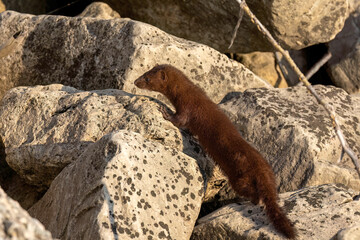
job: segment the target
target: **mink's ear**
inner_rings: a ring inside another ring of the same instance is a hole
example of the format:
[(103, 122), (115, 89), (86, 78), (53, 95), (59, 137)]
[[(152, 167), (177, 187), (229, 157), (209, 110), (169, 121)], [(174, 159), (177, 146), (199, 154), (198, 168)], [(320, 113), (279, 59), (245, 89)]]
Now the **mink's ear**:
[(166, 79), (166, 74), (162, 69), (160, 73), (161, 73), (161, 78), (164, 82)]

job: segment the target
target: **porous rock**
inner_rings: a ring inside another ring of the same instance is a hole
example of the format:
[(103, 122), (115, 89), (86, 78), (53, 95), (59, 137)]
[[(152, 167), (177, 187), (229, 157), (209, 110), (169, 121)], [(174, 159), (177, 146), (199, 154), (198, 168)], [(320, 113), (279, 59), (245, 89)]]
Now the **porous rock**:
[(124, 130), (108, 134), (92, 145), (73, 163), (67, 166), (52, 183), (44, 197), (29, 210), (30, 214), (40, 220), (52, 233), (54, 237), (65, 239), (159, 239), (163, 238), (172, 239), (189, 239), (200, 208), (203, 191), (203, 182), (201, 174), (195, 160), (180, 152), (144, 138), (139, 134)]
[[(360, 224), (356, 223), (348, 227), (346, 227), (342, 229), (337, 233), (335, 237), (330, 240), (355, 240), (360, 238)], [(360, 214), (360, 212), (356, 213), (359, 214)]]
[(79, 15), (77, 16), (82, 17), (90, 17), (102, 19), (107, 19), (120, 18), (120, 14), (112, 9), (110, 6), (105, 3), (101, 2), (94, 2), (92, 3), (84, 9), (84, 11)]
[[(285, 211), (297, 230), (299, 240), (306, 240), (311, 239), (326, 240), (331, 239), (338, 231), (346, 226), (350, 226), (357, 223), (360, 219), (359, 209), (360, 205), (360, 200), (353, 200), (356, 192), (339, 185), (327, 184), (305, 188), (298, 191), (281, 194), (279, 204), (283, 207)], [(241, 203), (228, 205), (198, 220), (191, 239), (193, 240), (202, 239), (214, 240), (237, 239), (270, 239), (277, 240), (284, 239), (274, 228), (265, 215), (263, 207), (253, 205), (249, 202), (243, 202)]]
[(156, 140), (175, 149), (182, 149), (181, 133), (169, 122), (164, 120), (161, 113), (157, 110), (160, 105), (147, 97), (135, 96), (120, 90), (114, 90), (82, 91), (59, 84), (47, 85), (49, 86), (20, 87), (10, 90), (3, 99), (0, 108), (0, 133), (5, 149), (7, 164), (30, 184), (39, 186), (47, 187), (60, 171), (68, 164), (77, 159), (87, 146), (96, 141), (106, 134), (119, 129), (128, 129), (140, 133), (148, 138)]
[(343, 30), (338, 34), (334, 40), (329, 43), (329, 50), (332, 54), (332, 58), (330, 59), (329, 64), (328, 71), (330, 74), (331, 79), (335, 85), (344, 89), (349, 93), (360, 93), (360, 70), (358, 66), (360, 66), (360, 4), (358, 3), (356, 7), (349, 17), (346, 21)]
[[(177, 36), (206, 44), (222, 52), (230, 52), (243, 53), (257, 51), (273, 51), (273, 47), (244, 13), (237, 36), (231, 49), (228, 49), (235, 26), (238, 20), (239, 12), (239, 5), (237, 1), (197, 0), (189, 1), (155, 0), (105, 0), (123, 16), (149, 23)], [(304, 47), (331, 40), (342, 28), (347, 15), (348, 0), (299, 0), (295, 1), (281, 0), (266, 1), (260, 0), (248, 0), (247, 3), (253, 12), (283, 46), (289, 49), (300, 49)]]
[(269, 87), (268, 83), (256, 76), (239, 63), (228, 59), (228, 57), (207, 46), (172, 36), (153, 26), (128, 19), (110, 19), (106, 20), (86, 17), (79, 17), (73, 18), (61, 16), (49, 16), (43, 15), (37, 16), (17, 13), (12, 11), (6, 11), (0, 14), (0, 42), (5, 42), (22, 29), (20, 36), (25, 39), (11, 50), (14, 50), (5, 57), (0, 58), (0, 81), (3, 85), (0, 89), (0, 99), (8, 88), (17, 86), (58, 83), (84, 90), (106, 89), (111, 88), (124, 90), (128, 92), (143, 94), (159, 97), (159, 93), (153, 93), (135, 88), (133, 81), (157, 64), (171, 64), (184, 71), (189, 78), (205, 90), (214, 101), (219, 102), (229, 91), (242, 91), (248, 88), (261, 87)]
[[(294, 87), (285, 89), (254, 89), (248, 90), (243, 93), (235, 93), (228, 95), (220, 106), (226, 111), (234, 122), (245, 139), (254, 145), (270, 163), (275, 173), (280, 191), (292, 191), (303, 187), (328, 183), (340, 183), (357, 190), (360, 190), (360, 181), (350, 158), (346, 154), (341, 164), (336, 164), (341, 154), (341, 144), (334, 130), (330, 117), (324, 109), (308, 91), (305, 87)], [(359, 157), (360, 154), (360, 124), (360, 112), (355, 109), (360, 104), (359, 98), (353, 97), (340, 88), (317, 85), (315, 89), (324, 100), (337, 113), (340, 126), (350, 146)]]
[(5, 6), (1, 0), (0, 1), (0, 13), (6, 10)]
[(0, 239), (5, 240), (48, 240), (53, 239), (51, 235), (38, 220), (34, 219), (23, 209), (22, 209), (18, 203), (7, 196), (4, 191), (0, 187)]
[(286, 80), (283, 75), (279, 66), (276, 62), (274, 52), (251, 52), (253, 53), (241, 54), (236, 54), (235, 59), (240, 62), (246, 67), (252, 71), (258, 76), (262, 78), (268, 82), (273, 86), (277, 88), (283, 88), (288, 87)]

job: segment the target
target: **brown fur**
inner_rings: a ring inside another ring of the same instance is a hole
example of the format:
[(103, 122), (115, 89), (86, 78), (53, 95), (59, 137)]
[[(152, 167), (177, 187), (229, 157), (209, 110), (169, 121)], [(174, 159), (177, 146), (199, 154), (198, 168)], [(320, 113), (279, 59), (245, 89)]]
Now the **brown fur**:
[(197, 136), (201, 145), (210, 156), (216, 161), (227, 176), (232, 187), (240, 195), (249, 198), (253, 204), (258, 204), (261, 200), (265, 205), (267, 214), (269, 218), (273, 223), (276, 229), (288, 238), (295, 238), (296, 234), (294, 229), (290, 222), (277, 203), (277, 194), (274, 174), (270, 166), (260, 153), (247, 143), (241, 136), (235, 127), (228, 118), (215, 103), (212, 102), (200, 88), (195, 85), (179, 70), (169, 65), (158, 65), (137, 79), (134, 83), (137, 87), (159, 92), (163, 94), (169, 99), (176, 109), (176, 114), (170, 114), (163, 108), (160, 109), (163, 114), (164, 118), (170, 121), (176, 126), (188, 129), (192, 134)]

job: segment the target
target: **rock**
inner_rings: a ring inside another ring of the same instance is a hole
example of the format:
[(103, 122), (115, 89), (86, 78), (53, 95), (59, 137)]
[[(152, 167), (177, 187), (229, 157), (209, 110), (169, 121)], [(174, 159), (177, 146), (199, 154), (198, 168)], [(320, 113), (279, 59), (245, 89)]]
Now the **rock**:
[(29, 214), (19, 206), (19, 204), (7, 196), (4, 191), (0, 187), (0, 239), (9, 240), (47, 240), (52, 239), (51, 235), (38, 220), (31, 218)]
[[(291, 192), (280, 194), (280, 205), (284, 207), (290, 220), (293, 222), (298, 234), (298, 239), (302, 240), (314, 239), (323, 240), (332, 238), (338, 230), (346, 226), (359, 222), (360, 218), (359, 210), (360, 206), (359, 200), (353, 200), (353, 196), (356, 194), (353, 190), (344, 188), (338, 185), (329, 184), (305, 188), (295, 192)], [(198, 220), (191, 239), (193, 240), (202, 239), (216, 240), (229, 239), (282, 239), (275, 230), (267, 218), (262, 207), (252, 205), (249, 201), (244, 203), (232, 204), (226, 206), (213, 213)]]
[[(354, 240), (359, 239), (360, 235), (360, 224), (353, 224), (352, 226), (345, 228), (339, 231), (334, 238), (330, 239), (333, 240)], [(357, 212), (358, 216), (360, 213), (358, 212)]]
[(254, 53), (242, 54), (236, 54), (236, 60), (240, 62), (247, 68), (253, 72), (258, 76), (264, 79), (269, 82), (273, 86), (279, 88), (283, 88), (288, 87), (288, 85), (275, 59), (274, 53), (270, 52), (252, 52)]
[(163, 238), (180, 239), (189, 239), (199, 210), (203, 193), (203, 180), (195, 160), (163, 145), (146, 139), (140, 135), (126, 130), (122, 130), (105, 136), (91, 146), (80, 156), (78, 160), (66, 167), (53, 182), (44, 197), (29, 210), (30, 214), (38, 219), (52, 232), (53, 236), (63, 239), (159, 239)]
[[(212, 47), (222, 52), (246, 53), (256, 51), (274, 51), (272, 47), (245, 14), (242, 21), (233, 46), (229, 51), (228, 47), (239, 15), (239, 4), (235, 1), (208, 1), (203, 0), (191, 1), (173, 1), (133, 0), (129, 1), (121, 0), (107, 0), (105, 1), (123, 16), (149, 23), (165, 31), (180, 37), (202, 43)], [(335, 37), (341, 30), (347, 16), (348, 0), (338, 0), (294, 1), (290, 3), (286, 0), (280, 0), (266, 1), (254, 0), (246, 2), (262, 23), (266, 25), (277, 40), (287, 49), (299, 49), (322, 42), (327, 42)]]
[(149, 95), (164, 100), (165, 98), (156, 93), (140, 90), (134, 86), (133, 81), (156, 64), (169, 63), (182, 70), (197, 84), (205, 90), (214, 101), (218, 102), (230, 91), (243, 91), (248, 88), (263, 87), (269, 87), (270, 85), (256, 76), (242, 65), (209, 47), (172, 36), (150, 25), (126, 19), (115, 19), (105, 20), (85, 17), (72, 18), (60, 16), (36, 16), (7, 11), (0, 14), (0, 42), (4, 42), (21, 29), (24, 33), (24, 41), (9, 55), (0, 59), (0, 83), (5, 84), (0, 90), (0, 99), (9, 88), (4, 87), (27, 86), (32, 85), (58, 83), (85, 90), (106, 89), (110, 88), (121, 89), (128, 92)]
[(14, 200), (18, 202), (25, 210), (29, 208), (36, 202), (41, 198), (44, 193), (38, 191), (36, 187), (26, 184), (22, 178), (13, 170), (10, 168), (5, 160), (5, 155), (4, 157), (0, 156), (0, 187), (4, 190), (6, 194)]
[(5, 6), (1, 0), (0, 1), (0, 13), (6, 10)]
[(108, 133), (121, 129), (128, 129), (139, 133), (151, 139), (155, 139), (174, 149), (182, 149), (182, 141), (180, 131), (169, 122), (164, 120), (161, 113), (157, 109), (160, 105), (146, 97), (137, 97), (120, 90), (102, 90), (87, 92), (58, 84), (48, 86), (20, 87), (10, 90), (4, 98), (0, 107), (0, 136), (5, 147), (6, 160), (10, 166), (14, 170), (30, 184), (45, 187), (49, 186), (51, 182), (64, 167), (79, 157), (86, 147)]
[(93, 2), (79, 15), (77, 16), (82, 17), (91, 17), (101, 19), (107, 19), (120, 18), (120, 14), (113, 10), (110, 6), (105, 3), (101, 2)]
[(354, 13), (353, 11), (347, 20), (346, 19), (345, 25), (342, 31), (338, 34), (334, 40), (329, 43), (329, 50), (333, 56), (329, 63), (328, 71), (330, 75), (332, 80), (336, 86), (341, 87), (349, 93), (356, 93), (360, 92), (360, 71), (358, 67), (356, 67), (360, 65), (360, 3)]
[[(305, 87), (294, 87), (285, 89), (254, 89), (248, 90), (243, 93), (233, 93), (226, 97), (220, 106), (227, 112), (246, 140), (254, 145), (270, 163), (275, 173), (280, 191), (292, 191), (303, 187), (328, 183), (339, 183), (360, 191), (360, 181), (352, 163), (346, 154), (341, 164), (336, 164), (341, 152), (341, 144), (332, 126), (331, 120), (326, 112)], [(360, 124), (360, 113), (354, 106), (360, 105), (359, 98), (353, 97), (341, 89), (319, 85), (314, 87), (319, 94), (336, 112), (343, 132), (350, 146), (359, 157), (360, 153)]]

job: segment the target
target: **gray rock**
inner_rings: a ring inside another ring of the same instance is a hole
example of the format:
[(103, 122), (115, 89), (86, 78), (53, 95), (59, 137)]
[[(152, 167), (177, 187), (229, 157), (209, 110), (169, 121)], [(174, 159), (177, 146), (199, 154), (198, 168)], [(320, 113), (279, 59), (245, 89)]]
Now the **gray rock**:
[(336, 86), (341, 87), (349, 93), (360, 93), (360, 70), (358, 66), (360, 66), (360, 4), (358, 4), (357, 8), (354, 10), (346, 21), (343, 30), (338, 34), (334, 40), (329, 43), (329, 49), (333, 56), (329, 62), (329, 66), (328, 71), (332, 80)]
[(199, 211), (203, 194), (203, 180), (195, 160), (185, 155), (163, 145), (146, 139), (140, 135), (126, 130), (122, 130), (105, 136), (91, 146), (73, 163), (67, 166), (52, 183), (45, 196), (28, 211), (37, 218), (52, 232), (53, 236), (63, 239), (159, 239), (163, 238), (180, 239), (189, 239)]
[(113, 10), (110, 6), (105, 3), (101, 2), (94, 2), (85, 8), (85, 10), (79, 15), (77, 16), (82, 17), (90, 17), (102, 19), (107, 19), (120, 18), (120, 14)]
[(197, 84), (204, 89), (214, 101), (219, 102), (229, 91), (243, 91), (248, 88), (261, 87), (269, 87), (268, 83), (256, 76), (239, 63), (228, 59), (228, 57), (207, 46), (182, 39), (172, 36), (150, 25), (126, 19), (113, 19), (107, 20), (84, 17), (71, 18), (60, 16), (36, 16), (7, 11), (0, 14), (0, 42), (5, 42), (18, 31), (23, 30), (24, 40), (12, 53), (0, 59), (0, 81), (3, 85), (0, 89), (0, 99), (4, 94), (4, 92), (10, 88), (17, 86), (58, 83), (85, 90), (106, 89), (111, 88), (124, 90), (128, 92), (144, 94), (156, 97), (160, 94), (141, 91), (133, 85), (133, 81), (156, 64), (171, 64), (182, 70)]
[(51, 235), (38, 220), (31, 218), (29, 214), (23, 209), (22, 209), (18, 203), (7, 196), (4, 191), (0, 187), (0, 239), (5, 240), (48, 240), (52, 239)]
[[(235, 1), (220, 1), (198, 0), (194, 1), (134, 0), (129, 1), (121, 0), (105, 0), (123, 16), (149, 23), (177, 36), (206, 44), (222, 52), (234, 52), (273, 51), (273, 48), (257, 29), (245, 14), (242, 21), (233, 46), (229, 51), (228, 47), (238, 18), (239, 4)], [(266, 25), (277, 40), (285, 47), (289, 49), (300, 49), (304, 47), (331, 40), (342, 28), (347, 15), (348, 4), (347, 0), (318, 0), (298, 1), (276, 0), (270, 1), (252, 0), (247, 2), (249, 6), (261, 21)]]
[[(347, 227), (339, 231), (334, 238), (330, 239), (333, 240), (356, 240), (360, 238), (360, 224), (356, 223), (349, 227)], [(359, 211), (358, 214), (360, 214)]]
[[(326, 112), (305, 87), (295, 87), (284, 89), (258, 89), (248, 90), (243, 93), (235, 93), (227, 97), (220, 106), (226, 111), (235, 123), (245, 139), (253, 144), (271, 164), (277, 179), (280, 191), (289, 191), (298, 189), (303, 187), (328, 183), (340, 183), (357, 190), (360, 190), (360, 180), (349, 157), (345, 155), (342, 164), (336, 164), (341, 152), (341, 144), (333, 129), (331, 120)], [(353, 97), (341, 89), (319, 85), (314, 88), (336, 112), (344, 134), (350, 146), (359, 157), (360, 153), (360, 113), (354, 106), (360, 105), (359, 98)]]
[[(359, 210), (360, 206), (359, 200), (352, 200), (357, 193), (349, 188), (348, 190), (338, 185), (329, 184), (305, 188), (298, 191), (280, 194), (280, 200), (279, 204), (284, 207), (290, 220), (294, 223), (294, 225), (297, 230), (299, 240), (306, 240), (311, 239), (326, 240), (330, 239), (341, 229), (359, 222), (360, 218)], [(237, 204), (230, 204), (198, 220), (191, 239), (194, 240), (202, 239), (213, 240), (238, 239), (268, 239), (279, 240), (283, 238), (278, 235), (274, 228), (265, 215), (262, 207), (252, 205), (249, 201)]]
[(161, 113), (157, 109), (160, 105), (147, 97), (135, 96), (119, 90), (102, 90), (87, 92), (57, 84), (48, 86), (22, 87), (15, 88), (8, 92), (4, 98), (0, 107), (0, 136), (5, 147), (6, 160), (9, 165), (13, 169), (30, 184), (44, 187), (49, 186), (51, 182), (64, 167), (79, 157), (86, 147), (108, 133), (121, 129), (128, 129), (140, 133), (148, 138), (156, 140), (174, 149), (182, 149), (181, 133), (169, 122), (164, 120)]

